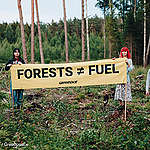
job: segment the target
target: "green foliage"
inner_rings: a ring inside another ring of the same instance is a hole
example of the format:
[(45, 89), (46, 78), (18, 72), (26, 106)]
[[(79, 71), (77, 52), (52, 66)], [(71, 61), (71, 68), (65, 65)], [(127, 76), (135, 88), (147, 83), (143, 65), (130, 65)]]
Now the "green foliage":
[[(41, 24), (41, 29), (42, 41), (43, 49), (44, 53), (45, 63), (49, 63), (65, 61), (65, 40), (64, 29), (64, 25), (62, 20), (61, 19), (58, 23), (52, 22), (52, 24)], [(20, 29), (20, 25), (16, 22), (17, 23), (7, 24), (1, 24), (1, 27), (4, 29), (2, 33), (0, 32), (1, 39), (0, 42), (0, 59), (2, 63), (7, 62), (8, 59), (12, 57), (12, 51), (14, 47), (18, 47), (22, 50), (22, 45)], [(78, 28), (82, 25), (81, 24), (80, 20), (76, 18), (72, 20), (68, 20), (68, 37), (69, 55), (70, 62), (78, 60), (81, 60), (81, 28)], [(101, 28), (103, 19), (96, 17), (94, 18), (89, 18), (89, 26), (92, 26), (92, 28), (90, 36), (90, 46), (91, 52), (90, 50), (92, 60), (98, 59), (102, 59), (103, 57), (103, 49), (102, 32)], [(30, 26), (26, 23), (24, 27), (25, 31), (25, 35), (27, 52), (28, 61), (30, 62), (31, 58), (30, 59), (31, 53), (30, 55), (31, 45)], [(39, 41), (38, 36), (37, 25), (35, 25), (35, 60), (36, 62), (40, 62)]]
[(103, 59), (103, 43), (101, 38), (96, 36), (97, 35), (91, 34), (90, 37), (90, 54), (91, 60), (98, 60)]

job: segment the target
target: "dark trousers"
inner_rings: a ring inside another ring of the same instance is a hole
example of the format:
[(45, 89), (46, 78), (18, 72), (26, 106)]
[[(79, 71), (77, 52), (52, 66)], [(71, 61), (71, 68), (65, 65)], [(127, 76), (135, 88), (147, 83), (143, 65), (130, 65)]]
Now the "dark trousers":
[(14, 107), (17, 107), (21, 105), (22, 104), (23, 94), (23, 90), (19, 89), (15, 90), (14, 89), (12, 94), (12, 83), (10, 80), (10, 86), (11, 98), (12, 106), (13, 104), (13, 100), (14, 102)]

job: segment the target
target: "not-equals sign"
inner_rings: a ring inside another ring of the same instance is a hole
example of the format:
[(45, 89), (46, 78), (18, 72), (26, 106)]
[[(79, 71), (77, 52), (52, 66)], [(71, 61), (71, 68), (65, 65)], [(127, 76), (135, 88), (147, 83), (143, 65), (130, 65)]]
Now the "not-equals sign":
[(80, 75), (80, 74), (84, 74), (84, 68), (82, 66), (81, 68), (77, 68), (77, 74)]

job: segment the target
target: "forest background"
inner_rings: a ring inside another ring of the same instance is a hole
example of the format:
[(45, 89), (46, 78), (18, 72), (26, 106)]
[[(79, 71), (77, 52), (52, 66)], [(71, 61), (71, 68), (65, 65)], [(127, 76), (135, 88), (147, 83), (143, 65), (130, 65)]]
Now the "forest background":
[[(149, 24), (150, 26), (150, 2), (146, 2), (144, 6), (144, 0), (130, 1), (121, 1), (117, 0), (113, 1), (105, 1), (97, 0), (97, 4), (94, 5), (104, 12), (104, 18), (100, 18), (96, 16), (89, 19), (89, 32), (90, 54), (90, 60), (97, 60), (104, 59), (104, 24), (105, 22), (106, 44), (106, 51), (105, 58), (118, 57), (121, 47), (126, 46), (130, 49), (132, 55), (133, 63), (137, 65), (143, 65), (144, 43), (144, 37), (145, 35), (146, 43), (146, 50), (148, 51), (149, 47), (148, 43), (150, 43), (149, 39), (150, 31)], [(52, 22), (47, 24), (40, 22), (42, 41), (43, 51), (44, 55), (45, 63), (60, 62), (65, 62), (65, 44), (64, 21), (59, 19), (59, 22), (52, 21)], [(0, 25), (0, 62), (4, 63), (8, 61), (8, 59), (12, 57), (12, 49), (16, 47), (22, 48), (20, 24), (19, 22), (10, 23), (5, 22)], [(67, 29), (69, 56), (69, 62), (77, 61), (81, 61), (82, 44), (81, 33), (82, 35), (81, 26), (81, 20), (77, 18), (67, 20)], [(31, 60), (31, 25), (26, 23), (24, 26), (28, 61), (29, 63)], [(35, 22), (34, 27), (35, 45), (35, 61), (40, 63), (40, 54), (38, 36), (38, 26)], [(87, 58), (87, 49), (86, 51), (87, 46), (85, 43), (85, 58)], [(146, 26), (144, 24), (144, 11), (146, 14)], [(146, 27), (146, 33), (144, 36), (144, 28)], [(84, 23), (86, 20), (84, 18)], [(86, 26), (86, 22), (84, 25)]]

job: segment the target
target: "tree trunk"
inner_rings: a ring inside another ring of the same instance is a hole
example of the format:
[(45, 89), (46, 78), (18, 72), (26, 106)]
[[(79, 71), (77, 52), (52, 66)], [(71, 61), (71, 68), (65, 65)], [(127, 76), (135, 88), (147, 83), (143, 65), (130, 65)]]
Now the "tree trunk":
[(87, 0), (86, 1), (86, 27), (87, 41), (87, 56), (88, 62), (90, 60), (90, 56), (89, 43), (89, 36), (88, 23), (88, 18), (87, 5)]
[(65, 37), (65, 41), (66, 55), (66, 63), (70, 62), (69, 61), (68, 48), (68, 44), (67, 31), (67, 26), (66, 17), (66, 13), (65, 0), (63, 0), (63, 4), (64, 14), (64, 25)]
[(44, 64), (44, 57), (42, 45), (41, 31), (40, 29), (39, 16), (38, 8), (38, 4), (37, 0), (35, 0), (36, 6), (37, 22), (38, 26), (39, 42), (40, 52), (41, 60), (41, 64)]
[(143, 66), (146, 67), (146, 61), (145, 58), (146, 60), (145, 54), (146, 56), (146, 0), (144, 0), (144, 47), (143, 60)]
[(27, 57), (27, 52), (25, 44), (25, 34), (24, 30), (23, 17), (22, 13), (21, 0), (17, 0), (18, 4), (18, 7), (20, 20), (21, 34), (22, 43), (23, 53), (23, 58), (26, 64), (27, 62), (28, 64)]
[(112, 0), (109, 0), (109, 3), (110, 13), (112, 16), (112, 11), (113, 5), (112, 7), (113, 3), (112, 5)]
[[(121, 26), (122, 24), (121, 31), (122, 33), (123, 31), (123, 7), (121, 5), (120, 11), (121, 15), (120, 20)], [(120, 5), (122, 2), (122, 0), (120, 0)]]
[(135, 57), (134, 60), (136, 66), (137, 64), (137, 60), (138, 62), (137, 55), (136, 47), (135, 45), (134, 50)]
[(149, 36), (149, 40), (147, 49), (146, 58), (146, 67), (148, 64), (148, 59), (150, 47), (150, 34)]
[(109, 34), (109, 58), (112, 58), (112, 44), (110, 32)]
[(35, 63), (34, 58), (34, 0), (31, 0), (31, 14), (32, 12), (31, 18), (32, 22), (31, 27), (31, 63), (34, 64)]
[(106, 58), (106, 28), (105, 30), (106, 26), (105, 28), (106, 24), (106, 16), (105, 12), (106, 14), (105, 7), (105, 1), (104, 4), (104, 58)]
[[(112, 56), (112, 38), (110, 30), (109, 32), (109, 58), (113, 57)], [(113, 16), (112, 11), (112, 0), (109, 0), (109, 4), (110, 12), (110, 18), (112, 22), (112, 14)]]
[(135, 21), (136, 13), (136, 7), (137, 3), (136, 5), (137, 1), (138, 0), (134, 0), (134, 19)]
[(129, 33), (129, 48), (131, 52), (131, 58), (133, 54), (132, 49), (133, 51), (133, 38), (132, 33)]
[(84, 22), (84, 0), (82, 0), (82, 61), (85, 61), (85, 35)]
[(124, 25), (125, 13), (125, 0), (123, 0), (123, 13), (122, 17), (123, 23), (123, 32), (124, 30)]

